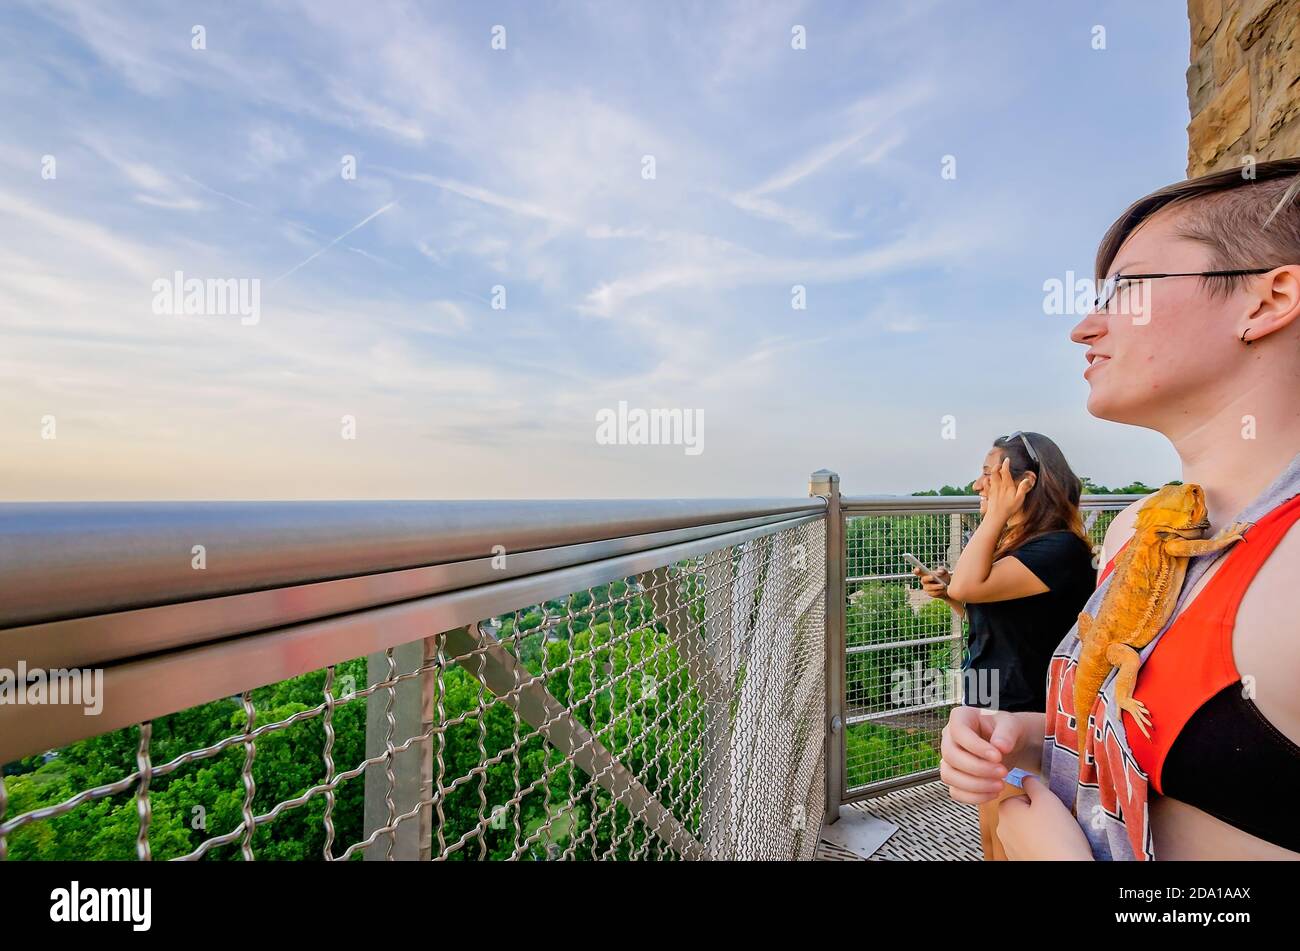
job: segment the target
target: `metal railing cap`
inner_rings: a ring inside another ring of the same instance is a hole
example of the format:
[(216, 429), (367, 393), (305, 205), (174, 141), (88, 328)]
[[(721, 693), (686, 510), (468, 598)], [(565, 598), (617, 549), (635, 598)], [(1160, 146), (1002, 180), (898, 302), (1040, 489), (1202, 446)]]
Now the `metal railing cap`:
[(772, 515), (824, 512), (824, 499), (722, 499), (474, 501), (317, 501), (0, 503), (0, 627), (217, 596), (568, 545)]

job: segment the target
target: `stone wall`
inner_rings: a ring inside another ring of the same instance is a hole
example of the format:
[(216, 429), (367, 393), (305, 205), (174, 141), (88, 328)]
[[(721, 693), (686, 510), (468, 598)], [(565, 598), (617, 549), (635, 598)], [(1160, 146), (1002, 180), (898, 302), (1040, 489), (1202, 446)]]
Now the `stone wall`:
[(1191, 35), (1191, 64), (1186, 75), (1190, 111), (1188, 177), (1240, 164), (1247, 154), (1261, 160), (1300, 155), (1300, 0), (1188, 0)]

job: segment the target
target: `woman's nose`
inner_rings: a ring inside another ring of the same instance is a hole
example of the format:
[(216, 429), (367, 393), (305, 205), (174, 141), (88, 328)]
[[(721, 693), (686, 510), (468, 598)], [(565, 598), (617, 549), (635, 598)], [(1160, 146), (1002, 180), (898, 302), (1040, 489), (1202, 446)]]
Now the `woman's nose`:
[(1081, 321), (1072, 328), (1069, 337), (1072, 342), (1090, 345), (1096, 338), (1105, 334), (1108, 328), (1106, 315), (1095, 310), (1091, 310)]

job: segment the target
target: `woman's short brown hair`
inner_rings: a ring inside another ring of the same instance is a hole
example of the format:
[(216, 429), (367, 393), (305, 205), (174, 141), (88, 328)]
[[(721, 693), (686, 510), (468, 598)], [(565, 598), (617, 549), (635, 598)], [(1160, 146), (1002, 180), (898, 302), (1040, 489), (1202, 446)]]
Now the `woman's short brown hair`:
[[(1105, 279), (1122, 244), (1133, 232), (1158, 212), (1168, 207), (1187, 206), (1187, 212), (1178, 232), (1183, 236), (1207, 244), (1212, 252), (1210, 270), (1225, 270), (1300, 264), (1300, 205), (1295, 201), (1300, 189), (1300, 158), (1288, 158), (1232, 168), (1166, 186), (1133, 203), (1108, 229), (1097, 251), (1095, 275), (1099, 284)], [(1232, 289), (1242, 278), (1209, 278), (1216, 292)]]

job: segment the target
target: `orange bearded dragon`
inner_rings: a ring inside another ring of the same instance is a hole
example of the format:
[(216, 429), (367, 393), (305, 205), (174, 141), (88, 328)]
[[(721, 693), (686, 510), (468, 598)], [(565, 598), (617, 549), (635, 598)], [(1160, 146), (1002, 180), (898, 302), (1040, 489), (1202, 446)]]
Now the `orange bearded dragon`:
[(1116, 563), (1112, 582), (1104, 595), (1095, 620), (1085, 612), (1079, 614), (1077, 634), (1082, 644), (1075, 674), (1074, 699), (1080, 770), (1083, 768), (1092, 707), (1111, 669), (1119, 667), (1115, 695), (1118, 707), (1129, 713), (1147, 738), (1151, 721), (1145, 705), (1132, 697), (1141, 661), (1138, 652), (1157, 636), (1174, 611), (1186, 573), (1189, 558), (1221, 550), (1241, 539), (1249, 523), (1234, 523), (1209, 540), (1200, 536), (1210, 526), (1202, 488), (1197, 484), (1167, 485), (1152, 495), (1137, 512), (1134, 535)]

